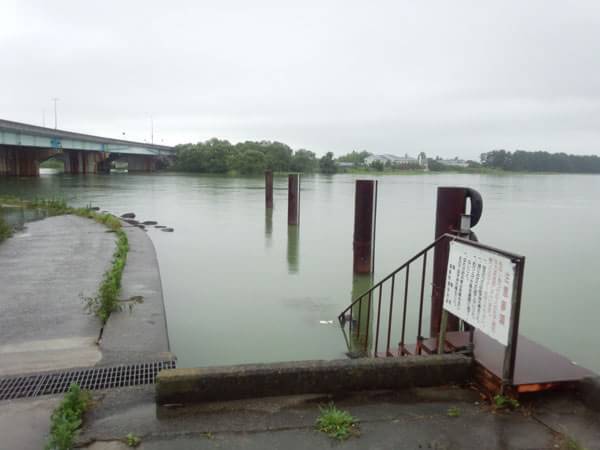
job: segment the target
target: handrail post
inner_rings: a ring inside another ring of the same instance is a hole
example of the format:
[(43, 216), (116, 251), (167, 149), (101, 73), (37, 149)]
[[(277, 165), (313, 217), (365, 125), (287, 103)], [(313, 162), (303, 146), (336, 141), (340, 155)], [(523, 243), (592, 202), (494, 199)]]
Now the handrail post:
[(422, 339), (422, 320), (424, 300), (424, 294), (426, 273), (427, 263), (427, 251), (425, 251), (423, 255), (422, 271), (420, 293), (419, 307), (418, 320), (417, 339), (416, 348), (416, 354), (421, 355)]
[(408, 292), (409, 282), (410, 264), (406, 269), (404, 292), (403, 310), (402, 319), (401, 338), (400, 345), (402, 354), (405, 352), (405, 335), (406, 321), (408, 301)]
[(513, 293), (511, 301), (512, 305), (511, 312), (511, 317), (509, 325), (508, 341), (505, 351), (503, 367), (501, 393), (505, 396), (514, 382), (515, 367), (517, 351), (519, 323), (524, 270), (525, 258), (522, 257), (514, 261), (516, 265), (515, 276), (513, 282)]
[[(380, 323), (381, 308), (382, 292), (382, 284), (380, 284), (379, 287), (378, 303), (377, 314), (377, 320), (375, 336), (374, 354), (376, 358), (377, 357), (378, 345), (379, 341)], [(386, 348), (386, 352), (387, 354), (387, 350)]]

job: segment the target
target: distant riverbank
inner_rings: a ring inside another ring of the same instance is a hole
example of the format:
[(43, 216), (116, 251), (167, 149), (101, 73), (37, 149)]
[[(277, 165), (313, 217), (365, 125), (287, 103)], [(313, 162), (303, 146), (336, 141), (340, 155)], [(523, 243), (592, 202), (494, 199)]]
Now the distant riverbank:
[[(304, 175), (313, 175), (317, 174), (330, 176), (341, 175), (358, 175), (381, 176), (409, 176), (430, 175), (434, 176), (447, 175), (494, 175), (501, 176), (524, 175), (596, 175), (598, 174), (582, 173), (544, 172), (534, 171), (513, 171), (493, 168), (481, 167), (455, 168), (450, 168), (442, 171), (436, 170), (398, 169), (392, 168), (381, 171), (366, 167), (356, 167), (354, 168), (341, 168), (337, 172), (333, 173), (310, 172), (306, 173), (300, 172)], [(177, 171), (169, 169), (165, 169), (160, 173), (171, 174), (213, 176), (220, 177), (224, 176), (233, 178), (237, 177), (246, 178), (249, 176), (256, 177), (261, 177), (263, 173), (248, 174), (244, 174), (237, 171), (230, 171), (226, 173), (215, 174), (215, 173), (187, 171)], [(275, 171), (274, 176), (285, 176), (295, 171)]]

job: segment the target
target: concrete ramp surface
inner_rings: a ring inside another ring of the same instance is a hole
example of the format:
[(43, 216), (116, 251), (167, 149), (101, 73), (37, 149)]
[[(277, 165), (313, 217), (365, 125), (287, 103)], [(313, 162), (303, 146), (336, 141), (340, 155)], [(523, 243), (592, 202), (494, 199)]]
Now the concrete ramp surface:
[(0, 376), (31, 373), (94, 365), (101, 359), (101, 353), (95, 342), (100, 331), (100, 323), (97, 317), (85, 313), (82, 296), (95, 295), (105, 270), (109, 267), (115, 247), (115, 237), (105, 227), (90, 220), (69, 215), (48, 218), (40, 221), (28, 223), (24, 232), (20, 233), (0, 244)]

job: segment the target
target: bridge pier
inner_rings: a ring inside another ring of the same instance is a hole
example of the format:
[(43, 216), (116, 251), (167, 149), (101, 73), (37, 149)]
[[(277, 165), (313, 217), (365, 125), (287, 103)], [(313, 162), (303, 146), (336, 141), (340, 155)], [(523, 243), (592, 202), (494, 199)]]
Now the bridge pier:
[(131, 172), (138, 171), (147, 172), (151, 172), (156, 170), (156, 157), (143, 155), (128, 155), (126, 159), (128, 164), (128, 171)]
[(45, 160), (52, 156), (55, 152), (54, 150), (46, 149), (41, 150), (21, 147), (0, 146), (0, 176), (11, 176), (32, 177), (39, 176), (39, 166), (40, 160)]
[(64, 150), (64, 173), (78, 174), (97, 173), (98, 171), (98, 167), (107, 156), (102, 152), (97, 151), (73, 150)]

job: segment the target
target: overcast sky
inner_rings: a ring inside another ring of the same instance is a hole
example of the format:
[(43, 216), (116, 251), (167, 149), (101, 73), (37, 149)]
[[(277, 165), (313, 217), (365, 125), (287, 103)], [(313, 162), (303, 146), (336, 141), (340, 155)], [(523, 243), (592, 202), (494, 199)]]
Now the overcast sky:
[(482, 152), (498, 148), (558, 151), (600, 154), (600, 1), (480, 1), (349, 1), (263, 1), (225, 0), (159, 1), (0, 0), (0, 118), (37, 124), (54, 125), (53, 97), (58, 97), (58, 128), (109, 136), (150, 141), (150, 115), (154, 116), (156, 143), (174, 144), (218, 137), (233, 140), (277, 140), (321, 154), (329, 150), (339, 155), (357, 149), (383, 153), (476, 157)]

